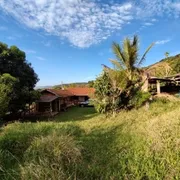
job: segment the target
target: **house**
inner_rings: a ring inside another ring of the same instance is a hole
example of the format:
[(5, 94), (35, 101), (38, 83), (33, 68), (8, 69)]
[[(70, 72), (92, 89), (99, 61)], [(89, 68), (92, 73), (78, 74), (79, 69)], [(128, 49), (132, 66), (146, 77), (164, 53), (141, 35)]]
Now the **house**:
[(78, 105), (81, 102), (85, 101), (89, 99), (91, 94), (92, 94), (95, 92), (94, 88), (90, 88), (84, 87), (86, 88), (77, 87), (76, 88), (60, 89), (46, 89), (42, 91), (41, 90), (41, 95), (40, 99), (36, 102), (36, 111), (40, 113), (46, 113), (44, 112), (55, 114), (63, 110), (65, 110), (69, 107), (74, 105)]

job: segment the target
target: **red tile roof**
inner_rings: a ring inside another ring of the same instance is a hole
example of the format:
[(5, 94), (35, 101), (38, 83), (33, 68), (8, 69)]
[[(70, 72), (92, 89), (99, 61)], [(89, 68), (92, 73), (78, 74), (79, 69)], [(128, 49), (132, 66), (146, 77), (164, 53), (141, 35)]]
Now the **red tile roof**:
[(95, 90), (94, 88), (80, 87), (77, 87), (73, 88), (69, 88), (64, 90), (60, 89), (47, 89), (43, 91), (47, 91), (55, 95), (56, 96), (63, 97), (78, 96), (88, 96), (92, 94), (94, 94)]
[(48, 91), (56, 95), (56, 96), (65, 97), (73, 96), (73, 94), (67, 90), (57, 89), (47, 89), (47, 91)]

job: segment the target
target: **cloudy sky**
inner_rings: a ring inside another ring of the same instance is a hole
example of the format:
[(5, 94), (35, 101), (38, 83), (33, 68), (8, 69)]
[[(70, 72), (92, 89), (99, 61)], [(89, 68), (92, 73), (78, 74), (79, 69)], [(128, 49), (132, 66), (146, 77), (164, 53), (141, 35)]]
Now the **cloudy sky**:
[(140, 39), (140, 53), (141, 55), (150, 43), (155, 42), (155, 46), (148, 55), (144, 66), (158, 61), (163, 58), (166, 51), (173, 55), (180, 53), (180, 0), (131, 0), (127, 1), (123, 0), (26, 0), (0, 0), (0, 41), (7, 43), (9, 45), (16, 45), (21, 49), (26, 52), (28, 61), (31, 62), (40, 79), (37, 86), (50, 85), (72, 82), (88, 81), (94, 79), (101, 71), (101, 64), (105, 64), (110, 65), (109, 59), (114, 57), (111, 48), (112, 42), (115, 41), (121, 43), (124, 38), (128, 36), (131, 37), (135, 34), (139, 35)]

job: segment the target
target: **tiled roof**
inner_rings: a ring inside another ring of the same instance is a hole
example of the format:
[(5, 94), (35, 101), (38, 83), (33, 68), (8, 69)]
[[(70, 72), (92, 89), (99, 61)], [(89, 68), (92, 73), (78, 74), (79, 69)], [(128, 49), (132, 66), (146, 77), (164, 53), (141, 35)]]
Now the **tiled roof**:
[(42, 95), (38, 101), (36, 102), (51, 102), (58, 98), (57, 96), (54, 96)]
[(73, 88), (69, 88), (64, 90), (60, 89), (47, 89), (42, 91), (47, 91), (53, 94), (54, 96), (59, 97), (63, 97), (78, 96), (90, 96), (88, 95), (94, 94), (95, 90), (94, 88), (90, 88), (84, 87), (85, 88), (80, 87), (77, 87)]
[(73, 94), (67, 90), (57, 89), (48, 89), (48, 91), (54, 93), (56, 96), (65, 97), (73, 96)]
[(87, 96), (94, 93), (95, 91), (95, 89), (94, 88), (82, 87), (77, 87), (73, 88), (68, 88), (67, 91), (68, 91), (74, 95), (77, 96)]

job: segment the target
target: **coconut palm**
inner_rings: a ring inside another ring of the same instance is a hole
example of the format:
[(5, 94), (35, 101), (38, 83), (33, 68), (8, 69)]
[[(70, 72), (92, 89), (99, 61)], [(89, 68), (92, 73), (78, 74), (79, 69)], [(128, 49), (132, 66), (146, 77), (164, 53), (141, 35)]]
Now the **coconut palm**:
[(111, 61), (115, 66), (115, 67), (121, 71), (125, 71), (125, 73), (127, 80), (132, 81), (133, 81), (139, 71), (138, 71), (140, 67), (144, 61), (147, 54), (153, 46), (154, 44), (153, 42), (147, 49), (141, 58), (139, 58), (139, 53), (138, 55), (139, 49), (139, 43), (138, 36), (134, 36), (132, 40), (128, 38), (126, 38), (123, 42), (122, 47), (117, 43), (114, 42), (112, 46), (113, 51), (116, 56), (116, 60), (111, 60)]
[(169, 52), (165, 52), (165, 57), (168, 58), (170, 54)]

